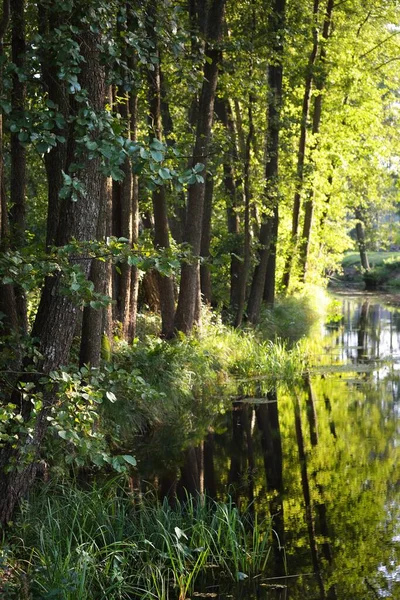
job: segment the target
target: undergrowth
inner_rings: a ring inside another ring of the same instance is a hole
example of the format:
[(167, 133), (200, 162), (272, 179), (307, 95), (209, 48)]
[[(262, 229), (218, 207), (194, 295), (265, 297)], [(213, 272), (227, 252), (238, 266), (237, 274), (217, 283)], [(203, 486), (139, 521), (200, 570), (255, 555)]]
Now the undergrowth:
[(3, 558), (7, 559), (8, 578), (2, 589), (8, 599), (24, 598), (24, 588), (32, 600), (82, 600), (151, 599), (186, 598), (192, 591), (200, 576), (207, 574), (208, 584), (215, 579), (237, 581), (264, 573), (269, 556), (271, 541), (271, 524), (269, 520), (261, 523), (246, 513), (241, 515), (230, 499), (225, 503), (218, 503), (207, 498), (195, 499), (190, 497), (183, 503), (176, 501), (172, 508), (167, 502), (160, 503), (154, 498), (138, 498), (127, 493), (121, 482), (115, 480), (100, 488), (88, 491), (60, 484), (41, 487), (23, 506), (7, 549), (3, 546)]

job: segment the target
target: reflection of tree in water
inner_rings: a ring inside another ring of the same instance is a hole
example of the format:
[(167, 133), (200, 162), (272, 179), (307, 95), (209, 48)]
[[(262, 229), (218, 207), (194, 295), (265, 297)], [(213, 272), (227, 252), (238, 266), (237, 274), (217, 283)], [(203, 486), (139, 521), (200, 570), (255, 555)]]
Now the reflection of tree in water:
[[(229, 492), (237, 505), (245, 509), (250, 503), (260, 520), (273, 514), (273, 526), (285, 548), (288, 574), (303, 577), (278, 580), (285, 587), (277, 589), (241, 587), (230, 591), (234, 598), (277, 600), (323, 599), (364, 600), (382, 596), (387, 589), (393, 598), (400, 597), (398, 582), (388, 582), (380, 566), (399, 560), (398, 549), (391, 541), (396, 531), (396, 521), (387, 508), (398, 501), (396, 482), (400, 481), (400, 464), (398, 460), (399, 374), (393, 367), (366, 380), (363, 374), (326, 371), (324, 375), (305, 379), (295, 398), (292, 393), (279, 388), (257, 403), (235, 402), (231, 413), (219, 416), (212, 424), (202, 423), (203, 432), (209, 430), (203, 442), (195, 437), (187, 446), (179, 468), (171, 466), (164, 488), (181, 490), (185, 487), (224, 500)], [(359, 303), (356, 321), (354, 306), (348, 307), (353, 336), (342, 334), (349, 345), (342, 355), (361, 361), (379, 346), (371, 344), (370, 327), (377, 315), (384, 315), (367, 302)], [(284, 562), (280, 545), (276, 542), (268, 576), (284, 574)], [(400, 320), (397, 313), (386, 311), (386, 325), (393, 333), (393, 348), (398, 348), (396, 333)], [(341, 332), (331, 331), (330, 350)], [(357, 344), (357, 357), (353, 352)]]
[(370, 304), (368, 300), (367, 300), (362, 303), (361, 310), (359, 314), (359, 319), (357, 328), (358, 330), (357, 357), (358, 361), (363, 362), (364, 360), (368, 360), (368, 338), (367, 331), (369, 310)]
[(278, 409), (278, 401), (276, 389), (268, 394), (266, 403), (258, 404), (256, 408), (257, 423), (261, 434), (261, 443), (266, 481), (267, 491), (270, 497), (269, 506), (270, 513), (273, 519), (273, 525), (276, 535), (273, 540), (273, 544), (275, 563), (275, 575), (280, 576), (285, 575), (284, 546), (284, 520), (283, 497), (283, 471), (282, 448)]

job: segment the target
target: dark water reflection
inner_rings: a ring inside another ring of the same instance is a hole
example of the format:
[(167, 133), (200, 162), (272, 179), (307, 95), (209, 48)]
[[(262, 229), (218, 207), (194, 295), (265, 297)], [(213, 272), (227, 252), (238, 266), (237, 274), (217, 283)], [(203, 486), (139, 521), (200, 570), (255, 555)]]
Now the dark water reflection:
[(372, 297), (341, 297), (337, 301), (342, 318), (323, 327), (315, 342), (315, 367), (297, 390), (278, 389), (267, 397), (264, 403), (234, 402), (232, 413), (220, 417), (205, 441), (182, 470), (184, 477), (198, 471), (197, 489), (224, 500), (228, 489), (238, 506), (244, 507), (250, 504), (260, 519), (273, 514), (275, 537), (270, 569), (264, 580), (226, 590), (218, 582), (203, 590), (213, 597), (274, 600), (291, 599), (364, 600), (380, 598), (400, 598), (399, 450), (400, 440), (400, 307), (386, 305)]

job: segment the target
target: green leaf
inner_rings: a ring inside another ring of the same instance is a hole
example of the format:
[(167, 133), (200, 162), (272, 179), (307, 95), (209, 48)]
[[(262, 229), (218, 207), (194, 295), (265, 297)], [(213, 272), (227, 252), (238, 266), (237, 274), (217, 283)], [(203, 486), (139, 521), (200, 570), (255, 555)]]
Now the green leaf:
[(36, 145), (36, 147), (37, 151), (41, 154), (44, 154), (48, 152), (49, 148), (49, 144), (45, 142), (41, 142)]
[(153, 140), (151, 144), (150, 143), (150, 148), (156, 150), (164, 150), (164, 144), (157, 139), (155, 138), (153, 138)]
[(129, 455), (122, 455), (122, 458), (129, 464), (133, 466), (135, 466), (137, 465), (137, 461), (136, 460), (133, 456)]
[(151, 150), (150, 153), (153, 160), (157, 162), (161, 162), (162, 161), (164, 157), (161, 151)]
[(160, 168), (158, 172), (158, 173), (163, 180), (168, 180), (172, 178), (170, 171), (166, 168)]
[(197, 163), (194, 167), (193, 169), (195, 173), (199, 173), (204, 170), (205, 165), (202, 163)]
[(59, 430), (58, 433), (59, 437), (60, 437), (65, 440), (68, 440), (70, 436), (69, 437), (69, 432), (64, 430)]
[(28, 132), (24, 131), (21, 131), (18, 135), (18, 137), (19, 141), (23, 143), (28, 141), (30, 136), (29, 136)]

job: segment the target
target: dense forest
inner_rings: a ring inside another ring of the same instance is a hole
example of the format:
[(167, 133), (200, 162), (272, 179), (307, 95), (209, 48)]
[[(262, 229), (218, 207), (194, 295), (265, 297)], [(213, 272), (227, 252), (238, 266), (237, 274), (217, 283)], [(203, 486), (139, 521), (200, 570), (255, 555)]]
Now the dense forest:
[[(6, 527), (38, 476), (46, 480), (54, 467), (68, 474), (73, 467), (130, 473), (136, 463), (128, 430), (135, 422), (135, 409), (116, 408), (121, 398), (135, 397), (142, 410), (142, 432), (158, 421), (149, 408), (152, 402), (163, 412), (142, 372), (185, 369), (185, 352), (197, 353), (194, 340), (213, 320), (228, 329), (233, 345), (244, 344), (233, 369), (238, 375), (253, 351), (254, 369), (266, 360), (241, 334), (262, 322), (264, 309), (311, 286), (325, 285), (328, 277), (339, 269), (344, 251), (359, 247), (363, 268), (369, 270), (365, 249), (397, 250), (400, 240), (392, 221), (398, 208), (400, 5), (394, 0), (268, 0), (190, 0), (183, 2), (140, 0), (3, 0), (0, 29), (0, 522)], [(207, 364), (197, 356), (190, 365), (197, 377), (195, 385), (219, 389), (211, 364), (216, 348)], [(286, 362), (302, 358), (276, 358), (280, 350), (271, 348), (270, 371), (289, 368)], [(153, 358), (162, 346), (164, 360), (150, 361), (139, 344), (144, 332)], [(197, 411), (218, 411), (208, 404)], [(111, 424), (119, 409), (118, 426)], [(196, 444), (187, 440), (186, 450)]]

